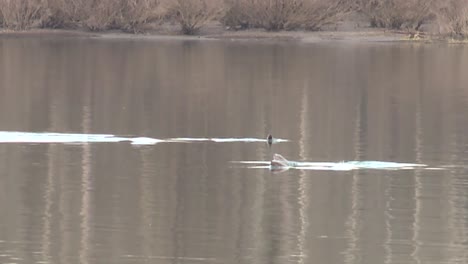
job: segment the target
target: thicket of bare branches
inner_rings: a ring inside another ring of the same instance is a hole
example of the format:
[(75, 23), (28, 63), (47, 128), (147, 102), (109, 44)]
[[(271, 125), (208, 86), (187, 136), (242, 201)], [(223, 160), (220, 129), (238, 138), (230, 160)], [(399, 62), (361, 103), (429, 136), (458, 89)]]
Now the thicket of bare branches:
[(425, 23), (434, 18), (433, 7), (435, 0), (361, 0), (359, 4), (360, 10), (365, 14), (366, 14), (370, 22), (371, 26), (394, 29), (402, 29), (402, 28), (418, 30)]
[(337, 23), (343, 19), (343, 17), (351, 11), (353, 6), (353, 2), (349, 0), (313, 0), (308, 3), (305, 10), (303, 13), (304, 18), (302, 19), (304, 28), (308, 30), (321, 30), (324, 26)]
[(464, 38), (468, 37), (468, 0), (450, 0), (452, 1), (437, 2), (435, 8), (435, 12), (440, 33), (450, 35), (456, 38)]
[(399, 29), (420, 30), (422, 25), (429, 23), (433, 23), (439, 25), (439, 33), (460, 37), (468, 37), (468, 0), (359, 0), (359, 10), (368, 16), (371, 26), (395, 29)]
[(121, 15), (120, 28), (130, 32), (137, 33), (142, 30), (142, 27), (146, 24), (151, 22), (160, 21), (164, 15), (164, 11), (159, 0), (128, 0), (123, 2), (123, 7)]
[(422, 26), (426, 24), (438, 25), (441, 34), (464, 38), (468, 37), (468, 0), (0, 0), (0, 26), (16, 30), (23, 30), (33, 27), (56, 28), (70, 28), (83, 27), (93, 31), (113, 29), (118, 29), (134, 33), (142, 31), (149, 23), (168, 21), (173, 21), (179, 24), (184, 34), (194, 34), (209, 21), (218, 21), (232, 29), (261, 28), (271, 31), (300, 29), (311, 30), (319, 30), (328, 25), (338, 23), (349, 11), (357, 11), (366, 16), (371, 26), (393, 29), (421, 30)]
[[(121, 29), (128, 32), (139, 32), (145, 24), (156, 21), (162, 17), (162, 12), (159, 0), (88, 0), (88, 3), (84, 5), (86, 15), (83, 19), (83, 25), (87, 28), (93, 31), (97, 31), (109, 29)], [(66, 2), (70, 0), (62, 0)]]
[(38, 26), (48, 28), (63, 28), (84, 27), (90, 30), (95, 31), (110, 29), (120, 29), (131, 32), (139, 32), (142, 26), (150, 22), (160, 19), (162, 16), (159, 0), (0, 0), (0, 15), (3, 27), (21, 30), (34, 26)]
[(200, 28), (206, 24), (206, 23), (219, 17), (223, 10), (223, 4), (222, 0), (173, 0), (173, 2), (168, 4), (168, 17), (173, 19), (179, 23), (181, 27), (181, 31), (185, 34), (191, 35), (197, 33)]
[(118, 23), (120, 17), (122, 5), (121, 7), (119, 0), (92, 0), (94, 1), (89, 1), (84, 5), (85, 11), (85, 17), (82, 21), (82, 25), (92, 31), (99, 31), (109, 29), (114, 29)]
[(87, 15), (88, 8), (90, 7), (86, 6), (91, 4), (91, 2), (86, 0), (47, 0), (47, 6), (46, 6), (48, 14), (47, 18), (42, 21), (41, 27), (48, 28), (70, 28), (77, 27), (79, 23), (85, 19)]
[(46, 12), (45, 6), (46, 6), (45, 0), (0, 0), (0, 18), (3, 27), (9, 28), (17, 30), (23, 30), (31, 27), (39, 23), (41, 19), (43, 19)]
[(226, 0), (226, 13), (222, 20), (225, 25), (234, 29), (257, 28), (263, 28), (270, 31), (285, 30), (290, 30), (300, 28), (311, 30), (318, 30), (325, 25), (338, 22), (342, 16), (350, 10), (350, 1), (342, 0)]

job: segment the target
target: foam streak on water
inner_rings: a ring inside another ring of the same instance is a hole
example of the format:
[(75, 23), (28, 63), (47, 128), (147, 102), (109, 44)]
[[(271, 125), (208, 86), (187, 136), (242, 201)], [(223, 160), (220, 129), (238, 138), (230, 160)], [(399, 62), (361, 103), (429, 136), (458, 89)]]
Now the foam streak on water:
[(437, 170), (442, 168), (429, 167), (425, 164), (404, 163), (380, 161), (352, 161), (330, 162), (304, 162), (288, 161), (291, 166), (281, 166), (277, 167), (267, 166), (265, 165), (271, 163), (268, 161), (234, 161), (231, 163), (242, 164), (246, 165), (246, 168), (253, 168), (257, 169), (262, 168), (267, 168), (274, 171), (282, 171), (290, 169), (303, 170), (316, 170), (339, 171), (347, 171), (367, 169), (382, 170), (403, 170), (422, 169)]
[[(59, 133), (39, 132), (41, 133), (24, 132), (0, 131), (0, 143), (62, 143), (69, 144), (92, 143), (129, 142), (134, 145), (152, 145), (163, 142), (169, 143), (170, 142), (188, 143), (201, 142), (216, 142), (220, 143), (225, 142), (267, 142), (267, 139), (253, 138), (179, 138), (159, 139), (148, 137), (126, 137), (109, 134), (89, 134), (67, 133)], [(281, 139), (275, 139), (275, 142), (286, 142), (289, 140)]]

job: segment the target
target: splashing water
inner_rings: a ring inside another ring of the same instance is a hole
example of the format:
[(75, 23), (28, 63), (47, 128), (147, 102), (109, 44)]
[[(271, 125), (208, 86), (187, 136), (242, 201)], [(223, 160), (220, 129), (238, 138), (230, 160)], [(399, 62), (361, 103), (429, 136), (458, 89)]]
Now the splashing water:
[(404, 163), (381, 161), (352, 161), (330, 162), (308, 162), (290, 161), (276, 153), (271, 161), (232, 161), (232, 163), (245, 164), (247, 168), (265, 169), (266, 168), (276, 172), (282, 172), (290, 169), (305, 170), (317, 170), (340, 171), (347, 171), (364, 169), (385, 170), (405, 170), (422, 169), (439, 170), (444, 168), (433, 167), (429, 167), (425, 164)]

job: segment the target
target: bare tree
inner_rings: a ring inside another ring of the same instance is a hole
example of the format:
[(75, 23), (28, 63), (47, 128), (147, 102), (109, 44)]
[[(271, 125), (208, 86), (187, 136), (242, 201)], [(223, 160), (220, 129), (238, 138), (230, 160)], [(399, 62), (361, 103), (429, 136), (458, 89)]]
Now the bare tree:
[(435, 19), (435, 15), (433, 11), (434, 5), (435, 7), (436, 0), (412, 0), (410, 6), (406, 12), (406, 16), (405, 27), (409, 29), (413, 29), (414, 30), (419, 31), (422, 25), (429, 22), (433, 21)]

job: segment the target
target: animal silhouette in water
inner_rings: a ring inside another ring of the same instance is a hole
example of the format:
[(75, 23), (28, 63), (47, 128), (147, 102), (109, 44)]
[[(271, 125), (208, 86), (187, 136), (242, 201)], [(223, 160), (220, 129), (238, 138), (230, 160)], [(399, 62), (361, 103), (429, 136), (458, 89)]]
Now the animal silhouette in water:
[(273, 143), (273, 138), (271, 134), (270, 133), (267, 137), (267, 142), (270, 147)]

